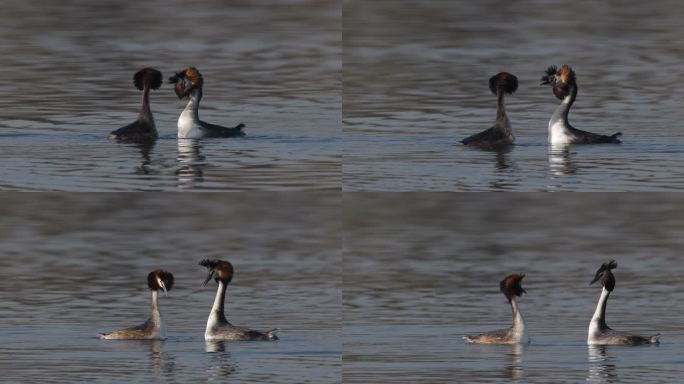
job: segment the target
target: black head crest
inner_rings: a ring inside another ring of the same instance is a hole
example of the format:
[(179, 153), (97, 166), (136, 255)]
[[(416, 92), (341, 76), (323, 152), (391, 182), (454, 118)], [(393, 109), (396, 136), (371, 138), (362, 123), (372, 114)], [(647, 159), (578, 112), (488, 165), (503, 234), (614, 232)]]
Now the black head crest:
[(602, 284), (608, 291), (612, 291), (614, 289), (616, 281), (614, 276), (610, 270), (617, 268), (617, 262), (614, 260), (609, 260), (611, 261), (602, 264), (600, 268), (596, 272), (594, 277), (590, 283), (590, 285), (600, 280)]
[(555, 76), (558, 70), (558, 69), (556, 65), (550, 65), (545, 72), (546, 74), (546, 76)]
[(525, 289), (522, 288), (521, 283), (522, 279), (526, 276), (522, 273), (520, 274), (512, 274), (505, 277), (500, 283), (500, 291), (505, 295), (509, 302), (510, 302), (513, 297), (522, 295), (522, 293), (526, 293)]
[(489, 87), (492, 93), (496, 94), (499, 92), (510, 94), (514, 93), (518, 87), (518, 81), (517, 77), (509, 73), (505, 72), (501, 72), (489, 78)]
[(198, 264), (208, 268), (208, 273), (203, 285), (206, 285), (213, 277), (216, 282), (221, 281), (226, 284), (229, 284), (232, 280), (234, 273), (233, 265), (229, 262), (217, 259), (204, 259)]
[(174, 84), (181, 80), (181, 79), (185, 77), (185, 71), (181, 71), (176, 73), (168, 79), (168, 80), (170, 84)]
[(552, 66), (549, 66), (540, 80), (540, 85), (550, 85), (554, 86), (556, 81), (557, 67), (554, 65), (550, 65)]
[(144, 68), (134, 74), (134, 84), (137, 89), (143, 90), (145, 86), (149, 86), (150, 88), (155, 90), (159, 88), (162, 84), (162, 76), (161, 72), (153, 68)]
[(174, 278), (173, 274), (165, 270), (158, 269), (149, 273), (147, 279), (148, 283), (148, 287), (152, 290), (156, 291), (160, 289), (164, 290), (165, 292), (169, 291), (173, 288), (174, 284)]

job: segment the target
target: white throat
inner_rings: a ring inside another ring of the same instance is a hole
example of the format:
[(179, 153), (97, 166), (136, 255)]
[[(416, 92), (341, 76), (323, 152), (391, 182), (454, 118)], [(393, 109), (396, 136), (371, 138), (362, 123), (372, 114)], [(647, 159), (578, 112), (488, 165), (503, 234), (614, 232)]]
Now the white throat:
[(150, 338), (157, 339), (166, 339), (166, 329), (165, 322), (163, 321), (161, 312), (159, 308), (158, 301), (158, 293), (157, 289), (152, 291), (151, 300), (152, 306), (151, 315), (150, 319), (154, 327), (154, 331)]
[(588, 333), (588, 344), (595, 344), (596, 339), (602, 332), (607, 326), (605, 322), (605, 310), (610, 292), (604, 287), (603, 288), (597, 306), (590, 322)]
[(513, 321), (512, 328), (513, 338), (515, 342), (520, 343), (529, 343), (530, 339), (524, 319), (518, 307), (516, 299), (512, 297), (511, 302), (511, 306), (513, 314)]
[(214, 330), (222, 325), (222, 316), (224, 316), (222, 312), (224, 297), (225, 299), (224, 293), (226, 288), (223, 282), (219, 280), (216, 296), (209, 317), (207, 321), (207, 325), (205, 333), (205, 338), (210, 335), (211, 331)]

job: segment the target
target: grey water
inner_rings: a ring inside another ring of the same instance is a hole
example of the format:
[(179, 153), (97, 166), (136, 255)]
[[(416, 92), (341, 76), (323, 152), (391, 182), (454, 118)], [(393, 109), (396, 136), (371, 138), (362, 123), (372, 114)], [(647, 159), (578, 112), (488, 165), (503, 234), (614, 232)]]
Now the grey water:
[[(87, 194), (5, 195), (0, 210), (0, 303), (0, 373), (3, 382), (26, 383), (40, 382), (159, 383), (217, 382), (272, 383), (339, 383), (341, 379), (341, 296), (339, 194), (317, 193), (294, 194), (278, 192), (249, 194), (236, 199), (230, 194), (202, 196), (148, 194), (134, 198), (118, 194)], [(226, 315), (233, 324), (263, 330), (279, 327), (280, 340), (272, 342), (204, 342), (204, 327), (216, 293), (215, 282), (202, 286), (207, 271), (197, 263), (204, 258), (219, 258), (231, 261), (236, 274), (227, 292)], [(97, 334), (143, 323), (149, 315), (149, 294), (145, 276), (155, 268), (164, 268), (175, 274), (175, 288), (160, 297), (160, 306), (167, 323), (168, 338), (164, 341), (100, 340)]]
[[(135, 1), (13, 1), (4, 2), (0, 18), (0, 62), (6, 75), (0, 86), (0, 186), (1, 190), (100, 191), (144, 190), (148, 191), (340, 189), (341, 183), (341, 52), (341, 4), (330, 0), (238, 1), (229, 2)], [(142, 94), (133, 87), (133, 74), (147, 65), (159, 69), (165, 78), (189, 66), (196, 66), (204, 76), (204, 96), (200, 106), (200, 118), (207, 122), (227, 126), (246, 123), (246, 138), (210, 139), (186, 143), (176, 140), (176, 122), (186, 103), (176, 97), (169, 83), (151, 93), (151, 106), (160, 137), (155, 145), (146, 147), (108, 142), (107, 133), (136, 120)]]
[[(681, 165), (684, 142), (682, 131), (684, 90), (674, 85), (684, 79), (684, 51), (680, 43), (684, 28), (680, 21), (684, 6), (675, 0), (635, 1), (555, 1), (527, 0), (511, 2), (496, 0), (474, 1), (427, 0), (423, 1), (367, 1), (345, 0), (344, 5), (343, 46), (343, 75), (344, 189), (350, 191), (660, 191), (681, 190), (684, 186), (684, 174)], [(559, 102), (548, 87), (538, 83), (548, 65), (571, 64), (577, 74), (579, 93), (569, 117), (575, 128), (606, 134), (622, 131), (622, 145), (596, 145), (553, 148), (547, 144), (547, 122)], [(488, 78), (503, 70), (519, 77), (519, 91), (506, 98), (507, 110), (518, 143), (509, 151), (493, 152), (466, 148), (458, 141), (490, 127), (494, 123), (496, 100), (488, 88)]]
[[(672, 213), (684, 210), (684, 198), (674, 194), (585, 194), (575, 195), (515, 194), (503, 199), (498, 195), (415, 193), (357, 193), (345, 195), (343, 269), (344, 273), (343, 322), (344, 347), (343, 374), (345, 383), (434, 383), (438, 382), (605, 383), (680, 382), (684, 369), (684, 295), (681, 288), (684, 217)], [(638, 347), (616, 346), (588, 347), (586, 343), (588, 325), (600, 295), (601, 287), (589, 284), (600, 264), (611, 259), (617, 260), (616, 287), (607, 304), (607, 323), (614, 329), (647, 335), (661, 333), (661, 345)], [(532, 339), (526, 346), (464, 344), (462, 336), (511, 326), (511, 310), (499, 289), (499, 280), (511, 273), (526, 273), (522, 286), (528, 291), (518, 300)]]

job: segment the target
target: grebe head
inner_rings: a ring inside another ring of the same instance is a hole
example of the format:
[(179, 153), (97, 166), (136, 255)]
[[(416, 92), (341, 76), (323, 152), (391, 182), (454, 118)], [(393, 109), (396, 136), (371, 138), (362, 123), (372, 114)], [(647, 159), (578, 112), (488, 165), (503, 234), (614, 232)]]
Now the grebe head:
[(169, 83), (175, 84), (174, 90), (178, 97), (181, 99), (188, 97), (191, 91), (195, 88), (200, 87), (201, 89), (203, 82), (203, 78), (200, 72), (194, 67), (188, 67), (169, 78)]
[(614, 276), (610, 270), (617, 268), (617, 264), (615, 260), (610, 261), (602, 264), (600, 268), (597, 271), (593, 279), (590, 283), (590, 285), (600, 280), (602, 285), (610, 292), (614, 289), (616, 281)]
[(500, 291), (505, 295), (509, 302), (515, 296), (520, 296), (524, 293), (526, 293), (525, 289), (522, 288), (521, 283), (522, 279), (525, 277), (525, 274), (512, 274), (505, 277), (500, 283)]
[(546, 71), (544, 76), (542, 76), (540, 85), (551, 85), (554, 94), (557, 98), (562, 100), (564, 98), (570, 93), (570, 86), (576, 86), (576, 78), (574, 70), (568, 65), (563, 65), (559, 70), (555, 65), (551, 65)]
[(517, 77), (509, 73), (505, 72), (501, 72), (489, 78), (489, 87), (492, 93), (496, 94), (500, 90), (505, 93), (510, 94), (514, 93), (518, 87), (518, 81)]
[(134, 78), (133, 77), (135, 87), (140, 90), (143, 90), (145, 85), (148, 84), (150, 88), (155, 90), (159, 88), (162, 84), (162, 76), (161, 72), (153, 68), (144, 68), (139, 71), (135, 73)]
[(209, 260), (210, 259), (205, 259), (198, 264), (208, 268), (208, 274), (204, 282), (204, 286), (213, 278), (217, 283), (220, 281), (227, 285), (231, 282), (234, 274), (234, 270), (232, 265), (230, 262), (217, 259)]
[(174, 279), (173, 274), (169, 272), (164, 270), (159, 269), (153, 271), (149, 273), (147, 278), (148, 282), (148, 287), (154, 291), (163, 290), (165, 294), (173, 288), (174, 283)]

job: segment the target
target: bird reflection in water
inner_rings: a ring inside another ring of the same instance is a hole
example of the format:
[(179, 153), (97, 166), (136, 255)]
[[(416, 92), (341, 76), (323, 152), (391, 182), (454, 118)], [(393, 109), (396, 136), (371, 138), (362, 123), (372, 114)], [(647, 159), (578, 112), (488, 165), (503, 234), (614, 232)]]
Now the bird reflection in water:
[(165, 342), (164, 340), (127, 340), (123, 342), (112, 343), (107, 346), (118, 352), (131, 353), (135, 353), (146, 352), (149, 359), (150, 367), (150, 371), (154, 376), (165, 377), (173, 374), (175, 367), (175, 356), (171, 352), (171, 354), (163, 352), (162, 348)]
[(570, 149), (570, 145), (559, 144), (549, 145), (549, 167), (552, 174), (556, 176), (570, 175), (576, 173), (578, 169), (572, 162)]
[(588, 351), (589, 369), (587, 378), (587, 382), (594, 383), (613, 383), (619, 381), (616, 365), (611, 362), (616, 358), (609, 354), (609, 347), (605, 345), (588, 345)]
[(490, 153), (494, 155), (495, 164), (495, 168), (499, 170), (504, 170), (512, 166), (509, 153), (512, 152), (514, 146), (512, 145), (501, 145), (485, 147), (467, 147), (469, 150), (482, 152), (483, 153)]
[[(149, 356), (152, 368), (155, 375), (164, 375), (174, 371), (175, 363), (172, 355), (163, 355), (161, 348), (164, 341), (160, 340), (151, 340), (147, 343), (149, 344)], [(142, 343), (148, 342), (146, 340), (138, 340)]]
[(230, 353), (225, 351), (226, 349), (224, 341), (205, 341), (205, 348), (208, 357), (207, 376), (208, 381), (218, 380), (229, 376), (237, 370), (237, 365), (233, 360)]
[(495, 157), (496, 161), (495, 166), (498, 170), (503, 170), (507, 169), (511, 167), (510, 152), (512, 152), (513, 146), (509, 145), (510, 146), (505, 146), (499, 147), (494, 149)]
[(526, 345), (520, 344), (510, 344), (510, 365), (506, 366), (507, 377), (513, 380), (517, 380), (521, 379), (524, 375), (523, 362), (523, 357)]
[(178, 154), (177, 158), (179, 166), (175, 173), (177, 177), (179, 187), (184, 188), (192, 188), (203, 181), (203, 170), (206, 166), (205, 156), (201, 152), (202, 145), (200, 139), (178, 139)]
[(141, 163), (137, 166), (135, 170), (135, 174), (144, 175), (156, 173), (151, 166), (152, 165), (151, 154), (153, 149), (156, 144), (156, 140), (148, 140), (130, 144), (132, 147), (137, 148), (140, 153)]

